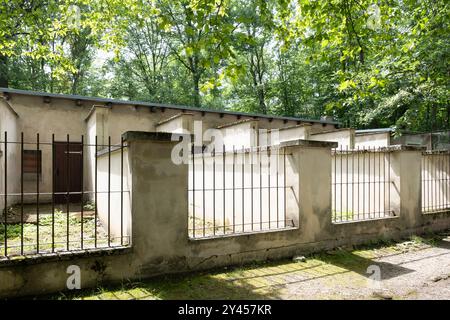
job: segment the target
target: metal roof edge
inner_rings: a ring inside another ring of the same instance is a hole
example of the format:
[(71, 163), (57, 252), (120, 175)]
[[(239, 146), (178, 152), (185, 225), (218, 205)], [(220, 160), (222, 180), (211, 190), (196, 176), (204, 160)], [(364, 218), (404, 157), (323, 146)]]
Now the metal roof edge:
[(340, 125), (340, 122), (330, 121), (326, 121), (314, 119), (308, 119), (285, 116), (269, 115), (254, 113), (248, 113), (236, 111), (224, 110), (217, 110), (200, 108), (181, 105), (168, 104), (129, 100), (125, 100), (106, 98), (84, 96), (54, 93), (49, 93), (36, 91), (17, 89), (0, 87), (0, 91), (6, 93), (55, 98), (75, 100), (90, 101), (115, 104), (128, 105), (134, 105), (151, 107), (155, 107), (202, 112), (236, 115), (251, 117), (256, 117), (270, 119), (287, 120), (327, 124)]

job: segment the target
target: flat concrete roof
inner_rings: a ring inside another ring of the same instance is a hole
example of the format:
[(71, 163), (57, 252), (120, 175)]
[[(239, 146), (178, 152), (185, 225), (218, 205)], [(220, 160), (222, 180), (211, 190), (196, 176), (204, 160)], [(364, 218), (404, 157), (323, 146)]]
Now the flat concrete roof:
[(182, 105), (167, 104), (129, 100), (125, 100), (105, 98), (63, 94), (50, 93), (34, 91), (0, 87), (0, 92), (12, 94), (46, 97), (63, 99), (98, 102), (107, 104), (126, 105), (131, 105), (162, 108), (192, 111), (223, 114), (270, 119), (274, 119), (315, 123), (321, 123), (326, 124), (339, 125), (339, 122), (319, 120), (283, 116), (249, 113), (225, 110), (216, 110), (186, 106)]

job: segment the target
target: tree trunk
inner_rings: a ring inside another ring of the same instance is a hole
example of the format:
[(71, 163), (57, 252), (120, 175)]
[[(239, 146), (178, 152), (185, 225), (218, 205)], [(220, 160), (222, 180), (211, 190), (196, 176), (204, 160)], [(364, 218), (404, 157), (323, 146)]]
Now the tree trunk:
[(267, 114), (267, 108), (265, 102), (265, 94), (264, 89), (261, 84), (260, 86), (257, 87), (257, 91), (259, 103), (259, 112), (263, 114)]
[(194, 106), (196, 107), (200, 107), (200, 94), (199, 87), (200, 77), (199, 75), (194, 73), (193, 76), (193, 85), (194, 93), (193, 91), (194, 97), (193, 95), (194, 101)]
[(8, 60), (7, 56), (3, 55), (0, 55), (0, 87), (8, 87), (9, 83), (8, 78)]

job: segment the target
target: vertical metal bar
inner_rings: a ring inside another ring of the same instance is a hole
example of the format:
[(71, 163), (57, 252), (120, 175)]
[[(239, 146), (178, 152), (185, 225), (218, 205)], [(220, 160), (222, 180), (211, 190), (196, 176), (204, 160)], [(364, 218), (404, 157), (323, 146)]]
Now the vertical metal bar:
[(195, 238), (195, 194), (196, 190), (195, 185), (195, 143), (193, 143), (192, 146), (192, 184), (193, 202), (192, 206), (193, 218), (192, 228), (193, 232), (193, 238)]
[(341, 194), (340, 199), (341, 197), (340, 206), (340, 220), (342, 223), (343, 213), (343, 175), (343, 163), (342, 165), (343, 159), (343, 149), (341, 144), (340, 157), (340, 192)]
[(205, 211), (205, 203), (206, 205), (205, 198), (205, 188), (206, 190), (205, 183), (205, 162), (204, 151), (204, 147), (202, 144), (202, 169), (203, 175), (202, 173), (203, 183), (202, 187), (203, 195), (203, 219), (202, 223), (203, 231), (202, 233), (204, 237), (205, 235), (205, 218), (206, 220)]
[(277, 148), (276, 151), (276, 160), (277, 158), (276, 167), (276, 188), (277, 206), (276, 214), (277, 216), (277, 228), (279, 228), (279, 148)]
[(355, 169), (354, 166), (355, 150), (353, 149), (351, 149), (352, 160), (351, 171), (352, 169), (351, 180), (351, 200), (352, 216), (352, 220), (355, 220), (354, 201), (355, 197), (353, 196), (355, 195), (354, 188), (355, 184), (354, 177), (354, 173)]
[(334, 175), (334, 204), (333, 221), (336, 222), (337, 218), (337, 148), (335, 148), (332, 150), (332, 154), (334, 151), (334, 168), (335, 166)]
[(36, 138), (36, 159), (37, 157), (36, 166), (36, 242), (36, 252), (39, 253), (39, 222), (40, 224), (39, 218), (40, 202), (39, 195), (40, 197), (39, 182), (39, 175), (40, 161), (39, 154), (40, 148), (39, 133), (37, 133)]
[(360, 154), (359, 145), (357, 148), (357, 203), (358, 221), (360, 218), (360, 204), (359, 206), (360, 198), (359, 196), (360, 192)]
[(262, 224), (263, 217), (262, 198), (262, 160), (262, 156), (261, 152), (260, 147), (258, 147), (259, 161), (259, 178), (260, 200), (260, 207), (259, 205), (260, 211), (260, 229), (261, 231), (263, 227)]
[(8, 174), (7, 168), (8, 163), (7, 160), (8, 153), (7, 155), (8, 140), (7, 131), (5, 131), (4, 134), (4, 148), (5, 152), (4, 157), (4, 247), (4, 255), (7, 256), (8, 254), (8, 250), (7, 252), (8, 247), (7, 240), (8, 240), (7, 229), (7, 213), (8, 215), (7, 196), (8, 191), (7, 188), (7, 177), (8, 179), (7, 172)]
[(368, 210), (369, 218), (371, 218), (371, 181), (370, 177), (371, 175), (371, 168), (370, 164), (371, 156), (371, 149), (369, 146), (368, 159)]
[[(380, 213), (380, 217), (381, 215), (381, 179), (381, 151), (379, 147), (378, 150), (378, 188), (378, 205), (379, 205), (378, 209)], [(383, 216), (385, 216), (385, 213), (383, 209)]]
[(386, 206), (386, 173), (385, 156), (385, 152), (383, 152), (383, 187), (383, 210), (386, 214), (387, 213)]
[(120, 242), (123, 247), (123, 238), (124, 234), (123, 230), (124, 216), (123, 208), (124, 210), (123, 199), (123, 189), (124, 165), (124, 139), (122, 135), (121, 137), (121, 160), (120, 179), (120, 197), (121, 195), (120, 203), (121, 209), (120, 207), (121, 217), (121, 238)]
[(108, 140), (108, 213), (108, 247), (112, 246), (111, 245), (111, 207), (110, 201), (111, 199), (111, 138), (109, 135)]
[(94, 234), (94, 247), (97, 248), (97, 231), (98, 211), (98, 169), (97, 171), (98, 165), (98, 159), (97, 155), (98, 143), (98, 138), (99, 137), (95, 136), (95, 141), (94, 160), (95, 158), (94, 165), (94, 193), (95, 209), (95, 213)]
[(24, 253), (24, 159), (23, 155), (24, 151), (24, 135), (22, 131), (21, 134), (21, 255), (25, 254)]
[(271, 165), (270, 158), (271, 154), (270, 151), (270, 147), (267, 147), (268, 171), (268, 193), (267, 191), (268, 197), (268, 215), (269, 225), (269, 229), (271, 229), (271, 176), (270, 178), (271, 172)]
[(447, 160), (446, 163), (447, 163), (446, 178), (445, 183), (446, 187), (446, 191), (445, 193), (447, 197), (447, 202), (446, 207), (449, 208), (450, 206), (450, 192), (449, 194), (450, 188), (449, 189), (450, 179), (450, 152), (447, 152), (446, 155)]
[(215, 185), (215, 179), (216, 163), (215, 159), (216, 155), (216, 148), (214, 145), (213, 154), (213, 176), (213, 235), (215, 235), (216, 223), (216, 215), (215, 211), (216, 207), (215, 194), (216, 194)]
[(66, 145), (66, 176), (67, 174), (66, 181), (66, 211), (67, 209), (66, 218), (66, 248), (69, 252), (70, 246), (70, 236), (69, 232), (70, 232), (69, 222), (70, 216), (69, 218), (70, 212), (70, 139), (69, 134), (67, 134)]
[(433, 154), (431, 155), (432, 163), (432, 169), (433, 173), (432, 178), (432, 211), (434, 211), (436, 206), (436, 189), (435, 185), (436, 181), (436, 165), (435, 154)]
[[(52, 254), (55, 250), (55, 168), (55, 151), (56, 153), (55, 146), (55, 136), (56, 135), (52, 134), (52, 183)], [(23, 188), (22, 190), (22, 195), (23, 193)]]
[(438, 211), (439, 209), (440, 200), (439, 197), (439, 159), (440, 157), (439, 152), (436, 152), (435, 155), (435, 177), (434, 181), (435, 187), (435, 211)]
[(362, 151), (363, 168), (362, 169), (363, 175), (363, 179), (362, 186), (363, 186), (362, 193), (362, 204), (363, 208), (362, 213), (363, 219), (365, 219), (366, 211), (365, 192), (366, 183), (365, 174), (366, 174), (365, 167), (365, 163), (366, 151), (364, 148)]
[(285, 226), (287, 214), (286, 210), (287, 206), (287, 199), (286, 192), (287, 188), (286, 183), (286, 148), (283, 148), (283, 162), (284, 160), (283, 168), (284, 172), (283, 177), (284, 181), (283, 181), (284, 199), (284, 225), (282, 226)]
[(233, 190), (232, 188), (233, 196), (233, 233), (235, 233), (235, 162), (236, 160), (235, 147), (233, 143), (233, 162), (232, 166), (233, 174), (232, 178), (233, 180)]
[(442, 209), (443, 207), (442, 195), (441, 191), (442, 187), (442, 168), (443, 170), (442, 165), (443, 167), (442, 158), (442, 153), (440, 153), (439, 156), (439, 184), (438, 182), (439, 190), (439, 209)]
[(427, 207), (426, 205), (427, 212), (430, 208), (432, 195), (431, 194), (431, 167), (430, 156), (425, 150), (425, 154), (424, 156), (426, 160), (427, 164), (427, 183), (426, 181), (427, 187), (427, 191), (428, 195), (427, 200)]
[(254, 154), (251, 150), (250, 152), (250, 158), (251, 174), (250, 172), (251, 184), (250, 188), (251, 194), (251, 200), (250, 198), (251, 206), (251, 229), (253, 232), (254, 228), (254, 180), (253, 182), (254, 176), (254, 171), (253, 154)]
[(226, 217), (226, 155), (225, 146), (223, 143), (223, 149), (222, 153), (223, 161), (223, 231), (225, 235), (226, 233), (226, 227), (225, 223)]
[(440, 199), (439, 196), (439, 163), (440, 157), (439, 153), (436, 153), (436, 161), (435, 170), (436, 168), (435, 175), (435, 186), (436, 202), (436, 206), (435, 210), (439, 210)]
[(84, 247), (84, 135), (81, 135), (81, 165), (81, 170), (80, 174), (81, 182), (81, 205), (80, 203), (81, 209), (80, 207), (81, 215), (81, 222), (80, 235), (81, 239), (80, 244), (82, 250)]
[(245, 152), (243, 144), (242, 146), (242, 158), (243, 156), (242, 163), (242, 205), (242, 232), (246, 231), (245, 230), (245, 218), (244, 214), (245, 210), (245, 187)]
[(388, 152), (388, 180), (389, 184), (388, 191), (388, 200), (389, 212), (391, 212), (391, 204), (390, 200), (391, 186), (391, 182), (390, 175), (391, 167), (390, 156), (391, 154), (389, 150)]
[(348, 182), (349, 176), (349, 165), (348, 167), (349, 161), (349, 151), (348, 147), (349, 147), (347, 144), (345, 153), (346, 157), (346, 209), (347, 215), (346, 220), (349, 220), (349, 213), (350, 215), (349, 208), (349, 204), (348, 206), (349, 198), (349, 180)]

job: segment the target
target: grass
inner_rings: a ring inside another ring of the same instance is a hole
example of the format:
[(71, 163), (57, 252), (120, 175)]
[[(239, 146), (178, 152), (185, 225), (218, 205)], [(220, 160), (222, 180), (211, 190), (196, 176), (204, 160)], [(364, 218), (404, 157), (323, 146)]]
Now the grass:
[[(347, 248), (337, 248), (333, 250), (309, 255), (304, 262), (294, 262), (290, 259), (285, 259), (274, 261), (256, 262), (244, 265), (188, 274), (181, 274), (162, 276), (141, 281), (130, 281), (114, 286), (100, 286), (96, 288), (73, 292), (56, 294), (40, 298), (51, 299), (81, 299), (85, 300), (134, 299), (276, 299), (287, 296), (283, 288), (285, 284), (324, 279), (323, 284), (325, 290), (329, 286), (350, 285), (363, 287), (367, 285), (367, 267), (372, 264), (375, 259), (410, 251), (421, 250), (443, 239), (440, 235), (431, 234), (422, 237), (414, 236), (400, 242), (388, 241), (381, 239), (364, 245)], [(331, 297), (329, 292), (323, 296), (310, 298), (341, 298), (338, 293)]]
[[(55, 247), (56, 250), (63, 250), (67, 249), (67, 227), (69, 230), (69, 250), (81, 249), (81, 218), (75, 214), (69, 214), (69, 216), (61, 211), (55, 211), (54, 224), (54, 234), (52, 224), (53, 219), (51, 215), (46, 214), (39, 219), (39, 224), (35, 223), (23, 223), (23, 235), (24, 253), (34, 253), (37, 249), (37, 238), (39, 230), (39, 252), (51, 251), (52, 247), (52, 235), (54, 235)], [(20, 250), (22, 227), (20, 224), (8, 224), (6, 229), (7, 231), (8, 255), (20, 254)], [(83, 217), (83, 240), (85, 248), (94, 247), (95, 224), (97, 223), (93, 217)], [(101, 226), (97, 226), (97, 243), (99, 246), (107, 244), (107, 237)], [(4, 232), (0, 232), (0, 255), (3, 253), (5, 240), (5, 236)], [(5, 230), (5, 225), (0, 223), (0, 231)]]

